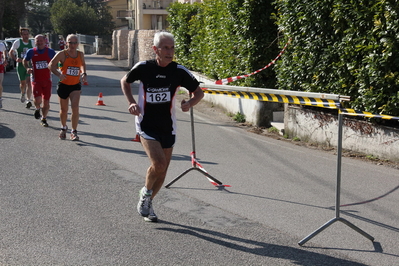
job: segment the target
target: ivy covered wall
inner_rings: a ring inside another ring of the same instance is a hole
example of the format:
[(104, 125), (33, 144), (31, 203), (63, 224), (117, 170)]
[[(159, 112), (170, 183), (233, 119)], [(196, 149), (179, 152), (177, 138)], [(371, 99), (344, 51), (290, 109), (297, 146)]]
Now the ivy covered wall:
[(282, 89), (332, 93), (351, 96), (351, 107), (357, 110), (394, 115), (399, 116), (399, 6), (396, 0), (325, 0), (321, 1), (307, 0), (277, 0), (275, 3), (278, 10), (276, 18), (280, 29), (285, 36), (294, 38), (289, 50), (276, 67), (278, 88)]
[(230, 84), (235, 85), (329, 93), (351, 96), (350, 106), (346, 106), (357, 110), (399, 116), (399, 6), (396, 0), (241, 0), (206, 0), (201, 4), (197, 3), (193, 5), (176, 3), (172, 4), (169, 9), (170, 31), (176, 35), (176, 57), (179, 62), (214, 79), (218, 79), (250, 73), (264, 66), (274, 59), (289, 38), (292, 38), (291, 44), (276, 65), (248, 78)]
[[(271, 16), (275, 11), (271, 1), (257, 0), (205, 0), (203, 4), (197, 3), (192, 5), (175, 2), (168, 9), (169, 15), (170, 31), (176, 36), (176, 56), (178, 61), (193, 70), (198, 71), (214, 79), (218, 79), (250, 73), (263, 67), (276, 57), (279, 52), (277, 37), (277, 26)], [(235, 85), (272, 88), (276, 88), (275, 70), (271, 67), (256, 75), (233, 83)]]

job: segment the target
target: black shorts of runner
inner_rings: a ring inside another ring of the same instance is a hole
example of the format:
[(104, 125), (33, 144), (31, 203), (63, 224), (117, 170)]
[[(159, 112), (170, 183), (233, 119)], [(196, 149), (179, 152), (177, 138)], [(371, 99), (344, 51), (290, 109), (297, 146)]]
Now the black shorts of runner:
[(58, 83), (57, 92), (58, 96), (62, 99), (67, 99), (69, 96), (71, 92), (76, 91), (81, 91), (81, 85), (80, 83), (73, 85), (67, 85), (60, 82)]
[(167, 148), (171, 148), (174, 146), (176, 138), (176, 136), (171, 134), (169, 135), (160, 135), (156, 133), (150, 132), (144, 132), (139, 135), (145, 139), (150, 140), (154, 140), (160, 142), (162, 148), (166, 149)]

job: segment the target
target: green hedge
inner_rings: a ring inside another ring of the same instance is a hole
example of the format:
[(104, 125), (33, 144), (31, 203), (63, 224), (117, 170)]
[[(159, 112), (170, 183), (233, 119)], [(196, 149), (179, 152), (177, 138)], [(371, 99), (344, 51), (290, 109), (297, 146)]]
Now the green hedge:
[[(396, 0), (236, 0), (205, 0), (203, 4), (189, 4), (173, 3), (169, 8), (170, 31), (176, 35), (176, 56), (179, 62), (214, 79), (225, 78), (250, 73), (266, 65), (276, 56), (288, 39), (292, 38), (291, 45), (275, 66), (267, 69), (249, 78), (231, 83), (236, 85), (339, 94), (351, 96), (350, 108), (358, 110), (399, 116), (399, 6)], [(278, 44), (274, 42), (279, 35)]]
[[(271, 1), (253, 0), (205, 0), (203, 4), (196, 3), (192, 5), (175, 2), (168, 7), (169, 14), (168, 19), (170, 30), (176, 37), (176, 57), (179, 62), (214, 79), (218, 79), (250, 73), (268, 64), (278, 53), (280, 49), (276, 40), (277, 36), (277, 26), (270, 17), (275, 11)], [(254, 76), (232, 83), (234, 85), (276, 88), (275, 70), (271, 67)]]
[(282, 89), (331, 93), (351, 96), (351, 107), (357, 110), (388, 114), (399, 116), (399, 56), (399, 6), (396, 0), (326, 0), (322, 1), (308, 0), (277, 0), (275, 3), (278, 9), (277, 18), (279, 28), (285, 36), (293, 38), (291, 47), (276, 67), (278, 86)]

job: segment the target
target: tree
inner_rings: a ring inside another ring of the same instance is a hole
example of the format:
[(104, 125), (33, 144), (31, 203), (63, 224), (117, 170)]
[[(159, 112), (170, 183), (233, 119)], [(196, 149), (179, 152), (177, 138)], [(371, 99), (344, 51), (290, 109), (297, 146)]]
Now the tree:
[(5, 6), (5, 0), (0, 0), (0, 38), (3, 39), (4, 39), (3, 36), (3, 18)]
[(0, 0), (0, 26), (2, 23), (2, 27), (0, 27), (0, 37), (15, 37), (19, 36), (19, 30), (20, 26), (24, 26), (24, 22), (23, 19), (26, 11), (25, 8), (25, 4), (30, 0), (15, 0), (11, 1), (7, 0)]
[(50, 11), (51, 15), (50, 19), (54, 29), (58, 33), (64, 35), (77, 32), (82, 34), (95, 35), (102, 35), (111, 34), (114, 25), (112, 21), (112, 16), (107, 6), (102, 4), (102, 2), (97, 0), (86, 1), (74, 0), (76, 1), (62, 0), (57, 0), (52, 6)]
[(98, 10), (97, 15), (98, 15), (97, 30), (97, 34), (95, 34), (100, 36), (105, 35), (111, 35), (113, 30), (115, 26), (114, 22), (111, 20), (113, 19), (112, 15), (110, 11), (111, 7), (104, 5)]
[(73, 2), (79, 6), (81, 6), (85, 3), (90, 7), (94, 9), (95, 10), (99, 10), (102, 6), (104, 2), (103, 0), (72, 0), (72, 2)]
[(96, 30), (96, 22), (97, 18), (94, 10), (85, 3), (80, 7), (74, 3), (68, 0), (59, 0), (54, 3), (50, 10), (51, 14), (50, 18), (54, 29), (58, 34), (66, 35), (78, 32), (84, 34), (94, 34)]
[(27, 7), (27, 19), (29, 27), (31, 30), (32, 35), (35, 35), (43, 33), (50, 32), (53, 30), (50, 19), (50, 7), (49, 2), (41, 1), (31, 1)]

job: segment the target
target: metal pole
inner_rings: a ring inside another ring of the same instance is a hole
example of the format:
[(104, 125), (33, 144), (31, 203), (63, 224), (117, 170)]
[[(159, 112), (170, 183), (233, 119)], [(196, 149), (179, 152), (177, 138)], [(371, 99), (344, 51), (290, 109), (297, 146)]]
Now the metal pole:
[[(193, 110), (193, 109), (191, 106), (190, 110), (191, 126), (192, 143), (192, 151), (194, 154), (194, 158), (196, 158), (195, 140), (194, 121)], [(195, 166), (195, 165), (196, 164), (192, 165)]]
[(190, 110), (191, 129), (192, 141), (192, 151), (194, 160), (192, 160), (192, 167), (188, 169), (174, 179), (166, 185), (165, 184), (165, 188), (168, 188), (186, 174), (191, 171), (194, 170), (201, 172), (201, 173), (220, 186), (224, 186), (223, 183), (205, 171), (202, 170), (202, 168), (197, 168), (196, 165), (196, 159), (195, 140), (194, 120), (193, 109), (193, 107), (191, 107)]
[(338, 133), (337, 156), (337, 172), (336, 195), (336, 200), (335, 213), (336, 213), (335, 217), (323, 225), (303, 239), (297, 243), (301, 246), (318, 234), (328, 227), (334, 223), (338, 221), (342, 222), (367, 238), (372, 241), (374, 241), (374, 237), (373, 237), (345, 219), (340, 217), (340, 203), (341, 181), (341, 174), (342, 156), (343, 122), (343, 115), (339, 109), (338, 118)]
[(336, 195), (336, 204), (335, 208), (336, 214), (336, 218), (340, 218), (340, 203), (341, 183), (341, 174), (342, 168), (341, 170), (342, 160), (342, 154), (343, 124), (343, 116), (341, 112), (339, 110), (338, 115), (338, 133), (337, 154), (337, 174)]

